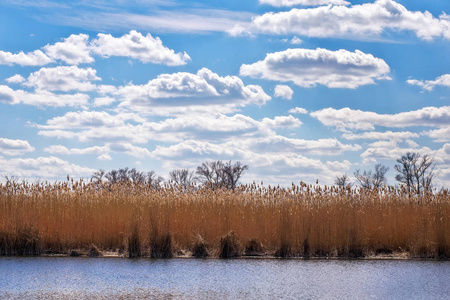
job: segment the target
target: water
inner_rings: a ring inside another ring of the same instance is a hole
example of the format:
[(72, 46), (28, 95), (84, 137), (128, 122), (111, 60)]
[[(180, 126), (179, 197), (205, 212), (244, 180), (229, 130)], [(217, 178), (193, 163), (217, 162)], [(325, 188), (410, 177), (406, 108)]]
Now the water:
[(147, 299), (151, 298), (164, 299), (450, 299), (450, 262), (416, 261), (376, 261), (314, 260), (248, 259), (225, 260), (213, 259), (172, 259), (168, 260), (97, 258), (0, 258), (0, 299)]

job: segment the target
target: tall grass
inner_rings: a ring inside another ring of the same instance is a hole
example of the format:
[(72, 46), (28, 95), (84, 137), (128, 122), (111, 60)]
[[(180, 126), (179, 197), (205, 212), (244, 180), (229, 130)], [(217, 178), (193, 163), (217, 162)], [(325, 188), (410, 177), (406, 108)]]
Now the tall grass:
[(445, 191), (420, 197), (408, 195), (400, 189), (364, 190), (314, 186), (301, 183), (288, 188), (264, 186), (254, 184), (240, 186), (234, 190), (201, 188), (184, 191), (180, 188), (168, 185), (160, 189), (155, 189), (149, 186), (128, 184), (111, 184), (98, 185), (82, 181), (73, 181), (52, 183), (9, 182), (0, 186), (0, 255), (36, 255), (44, 253), (69, 253), (74, 250), (88, 251), (94, 246), (102, 251), (125, 251), (129, 257), (168, 257), (182, 253), (202, 257), (209, 255), (224, 257), (234, 257), (245, 254), (260, 255), (265, 254), (283, 257), (357, 257), (381, 254), (403, 253), (413, 257), (450, 258), (450, 196)]

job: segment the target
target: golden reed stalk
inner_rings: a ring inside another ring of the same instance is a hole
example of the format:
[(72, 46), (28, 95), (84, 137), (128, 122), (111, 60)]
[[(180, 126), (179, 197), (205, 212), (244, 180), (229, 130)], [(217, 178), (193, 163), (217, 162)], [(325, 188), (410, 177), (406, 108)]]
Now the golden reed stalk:
[(282, 257), (355, 257), (402, 254), (411, 257), (450, 258), (450, 196), (444, 191), (418, 197), (409, 195), (403, 190), (390, 187), (378, 190), (362, 190), (346, 188), (311, 186), (303, 183), (288, 188), (264, 186), (253, 184), (240, 186), (235, 190), (200, 188), (193, 187), (185, 192), (179, 187), (167, 185), (157, 190), (147, 185), (121, 184), (98, 184), (82, 181), (44, 183), (10, 182), (0, 185), (0, 255), (33, 255), (47, 253), (68, 253), (75, 249), (90, 249), (94, 246), (102, 251), (119, 251), (133, 257), (145, 256), (158, 257), (195, 253), (224, 257), (234, 257), (245, 254), (260, 255), (274, 255)]

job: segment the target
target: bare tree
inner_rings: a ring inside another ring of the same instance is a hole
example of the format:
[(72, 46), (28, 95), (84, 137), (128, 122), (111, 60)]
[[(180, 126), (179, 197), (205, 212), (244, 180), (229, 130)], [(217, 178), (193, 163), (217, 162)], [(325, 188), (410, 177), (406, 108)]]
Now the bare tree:
[(409, 193), (415, 193), (419, 195), (425, 192), (431, 191), (432, 185), (432, 181), (436, 175), (434, 171), (434, 158), (428, 155), (421, 156), (418, 152), (408, 152), (396, 161), (399, 163), (394, 167), (395, 171), (399, 173), (395, 176), (396, 180), (400, 182), (400, 184), (406, 187)]
[(373, 175), (372, 176), (372, 183), (373, 187), (378, 188), (385, 186), (387, 181), (386, 174), (389, 169), (389, 167), (385, 166), (380, 163), (379, 162), (376, 166), (375, 164), (375, 171)]
[(151, 171), (146, 173), (133, 168), (134, 169), (124, 168), (123, 169), (113, 170), (106, 172), (104, 170), (100, 170), (93, 173), (92, 178), (95, 183), (103, 182), (102, 181), (104, 177), (108, 182), (113, 184), (118, 183), (126, 183), (130, 182), (136, 184), (136, 185), (147, 184), (151, 185), (154, 188), (159, 188), (161, 183), (163, 182), (163, 178), (161, 176), (157, 176), (155, 172)]
[(226, 182), (225, 178), (224, 169), (224, 165), (222, 161), (219, 160), (215, 161), (208, 161), (204, 162), (199, 166), (198, 166), (196, 171), (197, 177), (200, 182), (213, 188), (220, 187), (224, 186)]
[(115, 184), (115, 183), (119, 182), (119, 174), (118, 170), (113, 169), (105, 174), (105, 178), (107, 179), (109, 183)]
[(388, 167), (383, 165), (380, 163), (376, 165), (375, 166), (375, 172), (369, 171), (365, 171), (361, 172), (359, 169), (354, 172), (354, 175), (356, 179), (362, 188), (378, 188), (382, 187), (386, 184), (387, 180), (385, 175), (389, 169)]
[(336, 176), (335, 181), (335, 185), (342, 187), (350, 186), (350, 178), (346, 175), (348, 174), (344, 174)]
[(135, 184), (144, 184), (146, 181), (147, 177), (145, 173), (137, 170), (134, 168), (130, 170), (128, 170), (128, 172), (127, 177)]
[(213, 188), (223, 188), (234, 189), (237, 185), (240, 178), (245, 170), (248, 170), (248, 166), (243, 164), (239, 161), (233, 164), (232, 165), (231, 161), (225, 163), (219, 160), (217, 161), (208, 161), (203, 163), (197, 168), (196, 173), (198, 176), (197, 178), (204, 184), (209, 186)]
[(227, 187), (228, 189), (232, 189), (234, 190), (237, 185), (240, 178), (245, 170), (248, 170), (248, 165), (244, 165), (240, 162), (239, 161), (234, 164), (232, 164), (230, 160), (229, 162), (225, 163), (224, 168), (224, 173), (226, 174), (227, 182)]
[(169, 175), (171, 180), (176, 184), (182, 187), (183, 191), (187, 190), (194, 182), (194, 172), (187, 169), (178, 169), (170, 171)]
[(117, 175), (118, 173), (118, 181), (124, 183), (130, 181), (129, 172), (129, 171), (128, 167), (127, 167), (123, 169), (119, 169)]
[(157, 175), (154, 171), (151, 171), (147, 173), (147, 184), (149, 184), (152, 188), (157, 189), (159, 189), (164, 180), (163, 177)]
[(354, 175), (361, 187), (367, 189), (372, 187), (371, 178), (372, 180), (372, 172), (370, 171), (366, 171), (364, 170), (361, 174), (361, 171), (359, 169), (354, 172)]
[(101, 184), (106, 173), (105, 174), (105, 170), (99, 169), (101, 170), (96, 171), (92, 174), (91, 178), (96, 185)]

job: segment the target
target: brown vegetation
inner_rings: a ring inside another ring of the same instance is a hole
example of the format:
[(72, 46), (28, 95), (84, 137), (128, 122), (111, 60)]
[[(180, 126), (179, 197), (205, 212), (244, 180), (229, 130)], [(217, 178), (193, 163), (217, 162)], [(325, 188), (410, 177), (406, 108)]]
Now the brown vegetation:
[(171, 257), (176, 253), (191, 253), (198, 258), (212, 254), (221, 257), (231, 257), (266, 254), (281, 257), (337, 257), (356, 258), (365, 256), (407, 254), (412, 257), (449, 259), (450, 255), (450, 197), (446, 191), (421, 196), (407, 194), (406, 189), (385, 188), (381, 189), (359, 189), (311, 186), (302, 183), (288, 188), (259, 186), (255, 184), (240, 186), (235, 189), (179, 188), (169, 185), (156, 189), (150, 185), (129, 183), (104, 184), (85, 182), (41, 183), (10, 182), (0, 185), (0, 255), (38, 255), (48, 253), (87, 253), (91, 255), (128, 250), (127, 257), (146, 257), (165, 258)]

